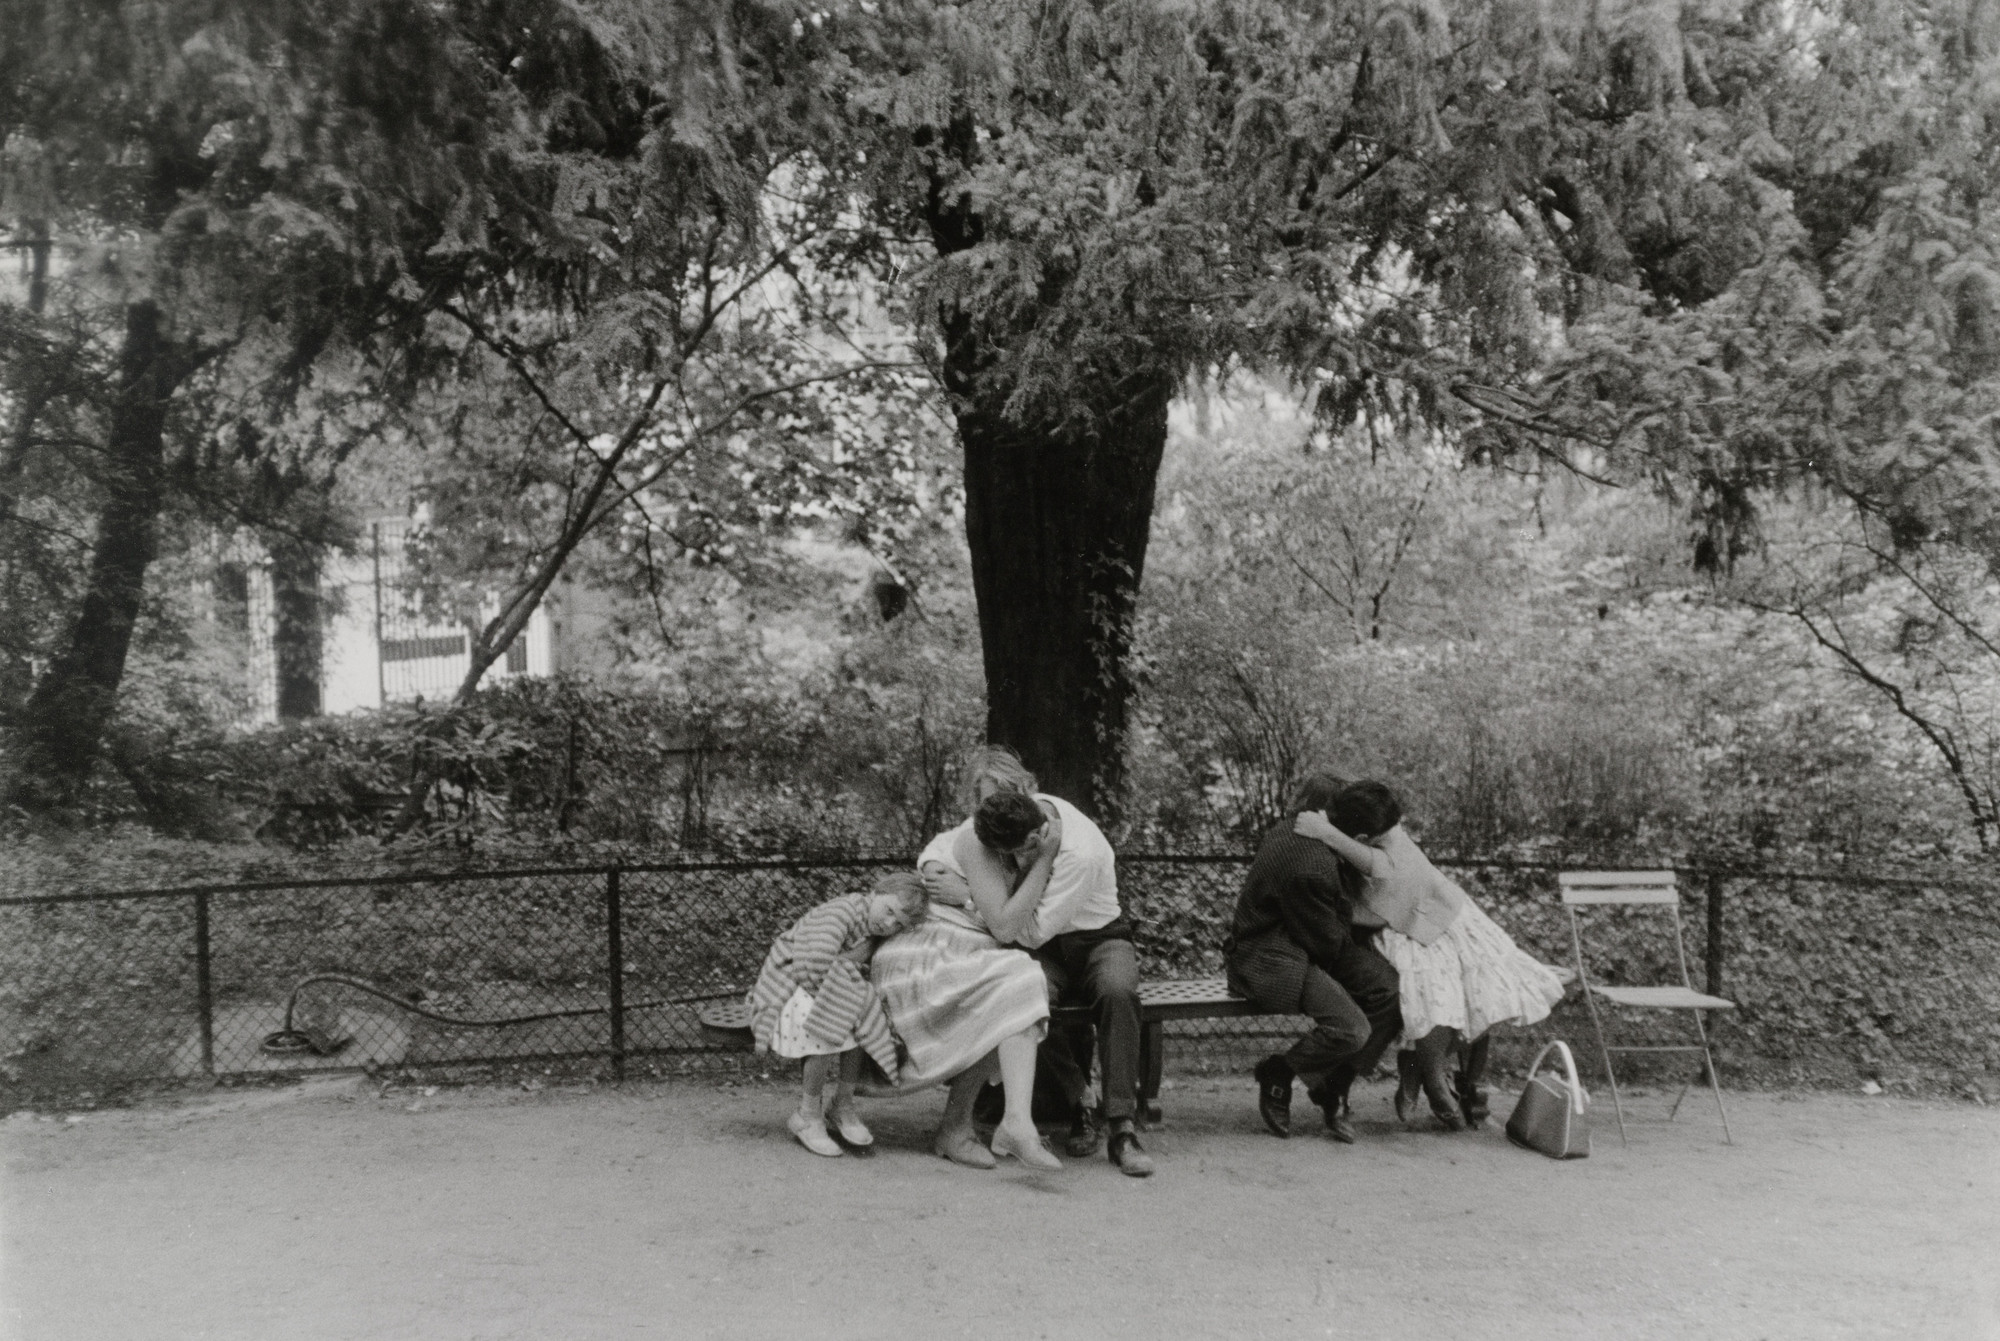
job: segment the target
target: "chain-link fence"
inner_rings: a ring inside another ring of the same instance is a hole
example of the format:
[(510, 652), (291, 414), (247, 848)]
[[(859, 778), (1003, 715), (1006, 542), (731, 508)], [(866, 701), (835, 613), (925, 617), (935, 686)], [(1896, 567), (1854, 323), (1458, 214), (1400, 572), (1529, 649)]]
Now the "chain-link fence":
[[(393, 1069), (581, 1058), (610, 1069), (726, 1069), (762, 1064), (700, 1021), (703, 1005), (742, 995), (774, 936), (807, 908), (907, 863), (907, 857), (816, 860), (686, 861), (18, 898), (0, 901), (0, 1094), (14, 1102), (96, 1098), (137, 1081), (367, 1067)], [(1933, 1080), (2000, 1070), (2000, 907), (1990, 883), (1855, 881), (1808, 875), (1711, 871), (1682, 877), (1695, 982), (1742, 1005), (1716, 1032), (1725, 1074), (1808, 1080), (1921, 1072)], [(1221, 945), (1247, 862), (1240, 855), (1122, 855), (1120, 896), (1138, 924), (1142, 971), (1152, 979), (1221, 975)], [(1557, 965), (1572, 960), (1569, 925), (1555, 894), (1554, 866), (1530, 863), (1453, 864), (1469, 891), (1530, 953)], [(1177, 1021), (1167, 1027), (1168, 1072), (1240, 1070), (1297, 1033), (1302, 1021), (1286, 1017)], [(1612, 981), (1660, 981), (1676, 972), (1671, 938), (1613, 910), (1591, 934), (1592, 970)], [(1589, 1042), (1589, 1023), (1573, 994), (1546, 1024), (1499, 1041), (1499, 1065), (1519, 1064), (1543, 1037)], [(1619, 1024), (1631, 1042), (1667, 1026), (1632, 1018)]]

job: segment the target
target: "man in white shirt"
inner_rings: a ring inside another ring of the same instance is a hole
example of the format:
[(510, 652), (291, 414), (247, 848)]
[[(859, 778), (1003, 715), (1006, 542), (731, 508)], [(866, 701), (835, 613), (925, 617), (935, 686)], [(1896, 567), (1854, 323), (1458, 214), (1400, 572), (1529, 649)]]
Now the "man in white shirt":
[[(1118, 903), (1113, 850), (1097, 826), (1066, 800), (1046, 794), (999, 790), (981, 800), (972, 820), (975, 838), (964, 870), (976, 903), (995, 910), (986, 920), (995, 938), (1030, 949), (1049, 978), (1052, 1003), (1092, 1007), (1104, 1085), (1103, 1102), (1111, 1161), (1131, 1177), (1151, 1175), (1154, 1165), (1137, 1140), (1136, 1124), (1140, 1049), (1139, 976), (1131, 925)], [(1087, 1082), (1067, 1040), (1053, 1034), (1039, 1054), (1062, 1088), (1074, 1115), (1067, 1152), (1081, 1156), (1096, 1149), (1097, 1134), (1084, 1105)]]

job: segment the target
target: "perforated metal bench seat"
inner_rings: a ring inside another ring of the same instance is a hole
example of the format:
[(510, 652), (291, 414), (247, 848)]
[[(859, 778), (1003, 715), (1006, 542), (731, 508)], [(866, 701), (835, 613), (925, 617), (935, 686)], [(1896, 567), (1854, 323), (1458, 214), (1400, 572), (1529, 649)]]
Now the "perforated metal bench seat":
[[(1213, 978), (1141, 982), (1140, 989), (1142, 1043), (1140, 1089), (1148, 1122), (1160, 1121), (1158, 1099), (1164, 1063), (1164, 1023), (1170, 1020), (1243, 1017), (1270, 1013), (1228, 990), (1225, 979)], [(716, 1001), (702, 1007), (697, 1015), (709, 1040), (721, 1046), (749, 1047), (752, 1043), (747, 1006), (739, 999)], [(1083, 1023), (1091, 1019), (1088, 1007), (1068, 1006), (1053, 1012), (1056, 1023)]]
[[(1164, 1022), (1171, 1020), (1238, 1017), (1268, 1014), (1250, 1001), (1230, 992), (1223, 977), (1181, 980), (1145, 981), (1140, 984), (1141, 1028), (1140, 1097), (1146, 1124), (1158, 1124), (1162, 1115), (1158, 1099), (1164, 1067)], [(1053, 1012), (1056, 1022), (1087, 1022), (1092, 1015), (1088, 1007), (1066, 1006)]]

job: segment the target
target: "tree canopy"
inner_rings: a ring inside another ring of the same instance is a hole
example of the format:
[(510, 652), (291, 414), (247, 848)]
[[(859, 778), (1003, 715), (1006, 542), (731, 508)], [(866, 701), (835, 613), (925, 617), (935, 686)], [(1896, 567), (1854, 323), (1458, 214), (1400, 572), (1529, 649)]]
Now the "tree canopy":
[[(1687, 505), (1696, 561), (1718, 572), (1757, 552), (1769, 500), (1812, 495), (1879, 527), (1890, 559), (1925, 545), (1995, 559), (2000, 478), (2000, 281), (1989, 201), (2000, 139), (2000, 5), (1984, 0), (1908, 5), (1881, 0), (1390, 0), (1302, 6), (1267, 0), (974, 0), (958, 5), (467, 2), (5, 0), (0, 20), (0, 216), (25, 267), (0, 309), (1, 497), (13, 675), (8, 707), (30, 805), (74, 791), (109, 720), (160, 527), (178, 518), (246, 525), (305, 548), (339, 538), (332, 481), (392, 411), (408, 441), (441, 449), (440, 504), (485, 502), (477, 480), (517, 489), (452, 536), (510, 574), (500, 610), (480, 632), (468, 694), (585, 538), (619, 519), (628, 548), (687, 529), (651, 489), (750, 411), (812, 423), (808, 391), (859, 367), (771, 323), (770, 279), (796, 298), (862, 272), (928, 336), (959, 433), (992, 739), (1019, 746), (1052, 788), (1111, 813), (1121, 788), (1132, 631), (1171, 399), (1194, 383), (1249, 366), (1314, 386), (1324, 423), (1378, 443), (1654, 488)], [(769, 480), (808, 456), (764, 455)]]
[[(766, 187), (820, 113), (811, 88), (811, 30), (783, 7), (725, 4), (576, 6), (553, 0), (415, 7), (372, 0), (164, 0), (138, 5), (8, 0), (0, 32), (0, 214), (33, 264), (25, 292), (0, 310), (5, 355), (7, 576), (10, 598), (41, 616), (9, 648), (14, 665), (39, 664), (31, 693), (7, 705), (19, 757), (13, 799), (33, 807), (62, 803), (86, 777), (112, 710), (163, 519), (177, 510), (313, 546), (340, 538), (324, 499), (343, 460), (389, 407), (455, 376), (473, 352), (521, 375), (582, 456), (579, 513), (592, 522), (617, 472), (733, 300), (775, 262), (765, 242)], [(548, 583), (543, 574), (510, 599), (490, 637), (500, 652)], [(365, 406), (367, 423), (330, 410)]]
[(849, 99), (875, 129), (878, 200), (938, 257), (921, 276), (967, 454), (968, 507), (995, 737), (1021, 745), (1063, 789), (1108, 805), (1115, 794), (1129, 628), (1167, 399), (1190, 380), (1245, 363), (1321, 382), (1320, 409), (1335, 426), (1420, 426), (1476, 460), (1546, 462), (1663, 490), (1691, 506), (1697, 560), (1720, 569), (1755, 544), (1759, 499), (1791, 487), (1824, 487), (1916, 534), (1946, 533), (1990, 545), (1994, 497), (1991, 220), (1995, 14), (1991, 5), (1402, 3), (1308, 7), (1256, 4), (996, 3), (898, 11), (886, 62)]

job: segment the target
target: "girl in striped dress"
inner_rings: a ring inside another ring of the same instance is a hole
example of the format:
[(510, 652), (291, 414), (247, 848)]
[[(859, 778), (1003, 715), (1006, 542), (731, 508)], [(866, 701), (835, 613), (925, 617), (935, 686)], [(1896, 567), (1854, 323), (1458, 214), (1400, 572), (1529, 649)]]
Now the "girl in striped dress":
[[(846, 1146), (862, 1152), (872, 1145), (872, 1135), (851, 1105), (865, 1054), (876, 1061), (892, 1085), (899, 1075), (897, 1044), (887, 1017), (865, 973), (879, 942), (922, 921), (928, 904), (924, 885), (914, 873), (898, 872), (881, 877), (870, 892), (845, 894), (811, 909), (775, 940), (748, 1000), (757, 1051), (804, 1059), (802, 1099), (787, 1125), (800, 1143), (815, 1154), (837, 1158)], [(826, 1101), (826, 1088), (838, 1069), (832, 1101)], [(828, 1133), (829, 1119), (839, 1139)]]

